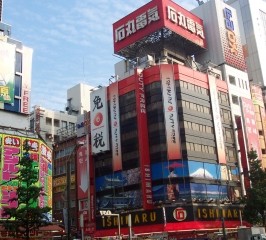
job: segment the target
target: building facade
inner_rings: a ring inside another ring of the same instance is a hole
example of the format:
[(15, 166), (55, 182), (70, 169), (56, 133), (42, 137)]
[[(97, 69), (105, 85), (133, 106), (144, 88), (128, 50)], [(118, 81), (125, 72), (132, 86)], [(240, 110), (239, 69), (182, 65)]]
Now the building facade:
[[(158, 234), (158, 238), (166, 236), (181, 239), (196, 237), (209, 237), (222, 228), (226, 228), (230, 237), (236, 237), (228, 229), (236, 230), (238, 226), (249, 225), (242, 221), (239, 198), (244, 195), (245, 179), (241, 177), (242, 161), (237, 148), (239, 142), (235, 124), (237, 113), (243, 119), (242, 107), (233, 102), (235, 93), (237, 100), (246, 99), (251, 100), (249, 83), (245, 68), (244, 58), (228, 55), (233, 52), (223, 42), (226, 38), (226, 29), (219, 28), (220, 13), (214, 12), (211, 20), (225, 37), (220, 36), (209, 44), (208, 29), (204, 27), (202, 19), (187, 11), (171, 1), (154, 0), (113, 24), (114, 49), (115, 53), (129, 59), (116, 64), (116, 81), (91, 93), (90, 131), (91, 141), (91, 149), (95, 170), (95, 196), (89, 198), (94, 200), (94, 204), (89, 204), (89, 211), (96, 214), (94, 237), (114, 236), (119, 234), (128, 235), (143, 235)], [(239, 87), (229, 86), (234, 76)], [(217, 7), (219, 1), (209, 1)], [(214, 43), (220, 40), (220, 46)], [(212, 50), (212, 44), (217, 48)], [(239, 50), (240, 56), (244, 53)], [(209, 59), (204, 58), (207, 54)]]
[(77, 116), (73, 115), (69, 115), (66, 111), (55, 111), (51, 110), (38, 106), (34, 106), (33, 110), (30, 114), (29, 121), (30, 119), (30, 130), (37, 133), (52, 147), (52, 143), (53, 144), (64, 139), (69, 138), (74, 135), (76, 135), (76, 128)]

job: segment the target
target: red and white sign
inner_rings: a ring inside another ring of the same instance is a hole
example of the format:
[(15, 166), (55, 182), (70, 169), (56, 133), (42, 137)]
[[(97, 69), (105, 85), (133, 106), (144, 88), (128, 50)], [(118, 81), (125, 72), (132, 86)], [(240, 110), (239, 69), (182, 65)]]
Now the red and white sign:
[[(77, 168), (77, 182), (78, 190), (77, 195), (78, 193), (78, 199), (81, 199), (88, 198), (88, 194), (89, 180), (88, 181), (89, 175), (87, 167), (87, 146), (85, 145), (77, 148), (77, 160), (76, 164)], [(84, 136), (83, 138), (79, 138), (78, 142), (79, 141), (82, 142), (86, 142), (86, 138)]]
[(224, 143), (223, 130), (220, 112), (220, 109), (218, 96), (218, 92), (216, 84), (216, 79), (214, 75), (208, 74), (209, 87), (211, 100), (212, 112), (214, 125), (216, 142), (218, 157), (218, 162), (222, 164), (226, 164), (225, 144)]
[(181, 159), (182, 157), (180, 140), (179, 125), (177, 109), (175, 88), (174, 75), (172, 65), (166, 65), (162, 64), (160, 67), (160, 71), (162, 84), (162, 90), (164, 110), (166, 137), (168, 156), (168, 160), (172, 160)]
[(121, 148), (120, 127), (120, 121), (119, 104), (118, 83), (119, 82), (114, 82), (116, 83), (112, 83), (109, 87), (110, 110), (111, 120), (111, 125), (112, 145), (112, 151), (113, 171), (123, 170), (122, 169), (122, 159)]
[(226, 42), (227, 43), (223, 42), (223, 49), (224, 53), (225, 61), (231, 65), (236, 67), (242, 70), (245, 70), (246, 68), (242, 46), (240, 36), (238, 29), (238, 26), (236, 14), (236, 10), (222, 3), (221, 4), (225, 6), (227, 6), (223, 8), (224, 24), (224, 33), (226, 37)]
[(114, 51), (117, 52), (126, 47), (146, 37), (155, 32), (165, 28), (169, 29), (175, 33), (200, 46), (201, 47), (206, 48), (206, 43), (204, 35), (203, 21), (195, 15), (184, 9), (172, 1), (168, 0), (153, 0), (115, 23), (113, 25)]
[(257, 153), (259, 159), (262, 159), (262, 155), (260, 146), (259, 141), (259, 136), (256, 125), (255, 113), (253, 104), (251, 99), (243, 98), (242, 96), (241, 100), (241, 104), (243, 120), (244, 124), (246, 140), (247, 147), (249, 151), (253, 148)]
[(149, 209), (153, 208), (152, 185), (151, 176), (149, 148), (148, 133), (146, 106), (144, 84), (143, 69), (135, 69), (135, 82), (136, 100), (136, 104), (138, 127), (138, 137), (139, 143), (139, 148), (141, 175), (142, 188), (143, 208), (145, 209)]
[(107, 95), (107, 89), (106, 87), (102, 87), (90, 93), (91, 119), (91, 135), (92, 149), (92, 153), (95, 154), (106, 151), (110, 150), (109, 138), (108, 121), (108, 116)]
[(176, 208), (173, 212), (173, 214), (174, 218), (178, 221), (184, 221), (187, 217), (187, 211), (184, 209), (180, 207), (178, 208)]

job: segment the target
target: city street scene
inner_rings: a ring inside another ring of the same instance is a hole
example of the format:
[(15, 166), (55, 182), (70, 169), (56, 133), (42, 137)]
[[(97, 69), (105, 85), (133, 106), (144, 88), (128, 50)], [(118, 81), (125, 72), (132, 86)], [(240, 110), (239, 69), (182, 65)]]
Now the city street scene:
[(266, 111), (266, 0), (128, 0), (68, 1), (0, 0), (0, 239), (7, 240), (134, 240), (266, 240)]

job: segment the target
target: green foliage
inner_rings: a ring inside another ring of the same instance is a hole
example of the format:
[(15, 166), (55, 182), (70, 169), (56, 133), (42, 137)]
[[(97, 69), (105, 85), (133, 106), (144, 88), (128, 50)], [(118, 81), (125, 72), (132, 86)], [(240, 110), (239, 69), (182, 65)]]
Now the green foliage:
[(4, 208), (4, 215), (8, 219), (4, 222), (4, 226), (8, 231), (13, 233), (15, 237), (21, 237), (25, 239), (30, 239), (30, 231), (37, 230), (42, 226), (48, 225), (49, 223), (47, 216), (51, 209), (48, 207), (44, 207), (42, 208), (38, 206), (38, 198), (42, 195), (44, 195), (42, 188), (38, 185), (39, 175), (38, 169), (35, 162), (31, 159), (29, 153), (30, 147), (27, 141), (25, 141), (24, 152), (18, 164), (19, 168), (16, 179), (18, 182), (17, 197), (9, 200), (10, 201), (18, 201), (18, 208)]
[(251, 223), (255, 225), (261, 225), (265, 226), (266, 200), (266, 174), (265, 170), (263, 170), (261, 165), (261, 161), (257, 159), (257, 152), (252, 149), (248, 154), (250, 170), (249, 172), (251, 184), (251, 188), (247, 189), (247, 194), (244, 200), (245, 205), (244, 212), (244, 218)]

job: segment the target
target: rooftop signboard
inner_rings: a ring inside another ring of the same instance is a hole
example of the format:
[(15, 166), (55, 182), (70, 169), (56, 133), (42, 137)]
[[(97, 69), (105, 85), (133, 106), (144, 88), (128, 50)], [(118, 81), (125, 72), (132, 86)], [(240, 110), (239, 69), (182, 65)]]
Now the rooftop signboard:
[(121, 50), (143, 39), (148, 36), (165, 29), (169, 30), (173, 33), (197, 45), (202, 48), (206, 48), (205, 33), (204, 35), (203, 21), (196, 16), (170, 0), (152, 0), (152, 1), (131, 13), (113, 24), (114, 53), (118, 53)]

